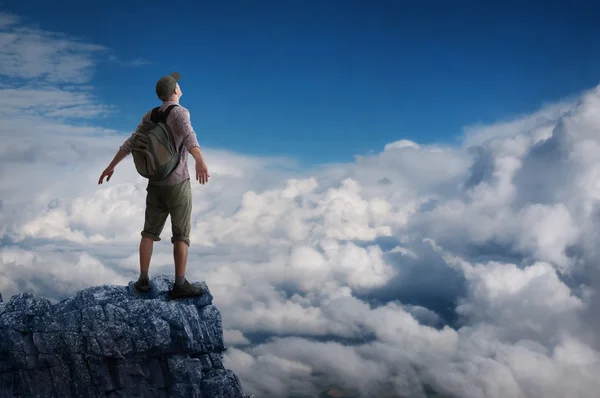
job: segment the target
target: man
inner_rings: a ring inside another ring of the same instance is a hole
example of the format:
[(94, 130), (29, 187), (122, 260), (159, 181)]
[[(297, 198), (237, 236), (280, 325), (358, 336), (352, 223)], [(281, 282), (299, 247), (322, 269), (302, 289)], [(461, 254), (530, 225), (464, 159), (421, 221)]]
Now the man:
[[(181, 149), (178, 166), (165, 179), (158, 181), (149, 181), (147, 188), (145, 219), (139, 247), (140, 275), (134, 286), (139, 291), (146, 292), (150, 289), (148, 272), (153, 249), (153, 243), (159, 240), (168, 214), (171, 218), (173, 251), (175, 267), (175, 283), (168, 295), (174, 299), (203, 295), (202, 289), (193, 286), (184, 278), (188, 253), (192, 206), (190, 177), (187, 165), (187, 152), (191, 154), (195, 160), (196, 180), (203, 185), (208, 181), (209, 175), (194, 131), (191, 124), (189, 111), (178, 103), (182, 93), (179, 83), (180, 74), (175, 72), (170, 75), (162, 77), (156, 84), (156, 94), (163, 102), (160, 108), (161, 112), (175, 104), (168, 116), (166, 123), (174, 139), (175, 147)], [(133, 134), (123, 144), (109, 165), (101, 174), (99, 184), (103, 183), (104, 178), (109, 181), (117, 164), (132, 152), (133, 144)], [(138, 128), (151, 118), (152, 111), (148, 111), (144, 116)]]

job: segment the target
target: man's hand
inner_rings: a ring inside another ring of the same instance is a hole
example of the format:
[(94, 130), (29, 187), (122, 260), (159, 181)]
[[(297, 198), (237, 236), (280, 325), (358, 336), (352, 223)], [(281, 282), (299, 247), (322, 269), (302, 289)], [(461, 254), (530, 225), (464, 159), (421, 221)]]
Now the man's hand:
[(103, 182), (104, 177), (107, 177), (106, 182), (108, 182), (112, 176), (114, 172), (114, 170), (118, 163), (122, 161), (128, 154), (128, 152), (121, 148), (118, 151), (115, 155), (112, 161), (102, 173), (98, 182), (98, 184), (102, 184)]
[(102, 184), (103, 182), (103, 180), (106, 176), (106, 182), (108, 182), (112, 176), (114, 172), (114, 167), (109, 166), (103, 171), (98, 182), (98, 184)]
[(189, 153), (194, 157), (196, 166), (196, 180), (200, 183), (204, 185), (208, 180), (209, 176), (207, 167), (200, 150), (199, 146), (195, 146), (189, 149)]
[(204, 185), (208, 180), (209, 176), (208, 171), (206, 164), (203, 160), (197, 160), (195, 170), (196, 168), (196, 180), (200, 182), (199, 183)]

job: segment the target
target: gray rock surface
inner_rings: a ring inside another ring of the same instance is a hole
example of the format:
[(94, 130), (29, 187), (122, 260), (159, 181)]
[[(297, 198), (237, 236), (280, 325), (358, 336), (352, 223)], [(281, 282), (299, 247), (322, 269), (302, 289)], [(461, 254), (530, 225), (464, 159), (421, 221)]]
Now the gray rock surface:
[(25, 293), (13, 296), (9, 301), (0, 304), (0, 397), (54, 397), (58, 398), (79, 397), (161, 397), (244, 398), (244, 394), (239, 379), (232, 371), (225, 369), (221, 361), (224, 345), (220, 311), (211, 303), (213, 298), (204, 282), (200, 284), (207, 292), (202, 297), (177, 300), (169, 300), (166, 293), (173, 283), (173, 276), (158, 276), (151, 279), (152, 290), (146, 294), (135, 291), (132, 281), (128, 286), (103, 285), (82, 290), (72, 297), (53, 305), (48, 300)]

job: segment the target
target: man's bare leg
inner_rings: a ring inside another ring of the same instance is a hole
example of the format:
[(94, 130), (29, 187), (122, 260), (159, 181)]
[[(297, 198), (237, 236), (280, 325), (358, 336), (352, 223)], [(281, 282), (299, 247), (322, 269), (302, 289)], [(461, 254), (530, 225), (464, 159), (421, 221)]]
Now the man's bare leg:
[(188, 254), (188, 246), (185, 242), (181, 241), (175, 241), (173, 245), (173, 251), (175, 267), (175, 274), (176, 278), (184, 278), (185, 276), (186, 267)]
[(139, 247), (139, 251), (140, 271), (142, 276), (148, 277), (148, 273), (152, 255), (153, 251), (153, 245), (154, 241), (150, 238), (146, 237), (142, 237), (140, 243)]
[(142, 236), (139, 247), (139, 251), (140, 273), (139, 277), (135, 284), (135, 286), (139, 291), (146, 292), (150, 289), (149, 282), (149, 277), (148, 273), (153, 250), (153, 245), (154, 241), (150, 238)]
[(187, 281), (185, 276), (188, 253), (188, 244), (185, 242), (176, 240), (173, 244), (173, 250), (175, 266), (175, 283), (173, 289), (169, 292), (170, 298), (181, 298), (199, 296), (203, 294), (204, 292), (202, 288), (198, 286), (193, 286)]

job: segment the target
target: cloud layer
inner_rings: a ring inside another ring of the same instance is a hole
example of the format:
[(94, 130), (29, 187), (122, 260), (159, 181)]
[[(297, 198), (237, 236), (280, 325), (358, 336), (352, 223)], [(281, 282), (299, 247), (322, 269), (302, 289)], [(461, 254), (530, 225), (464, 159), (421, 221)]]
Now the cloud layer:
[[(206, 280), (223, 315), (227, 350), (225, 364), (240, 376), (246, 390), (260, 397), (313, 396), (329, 388), (351, 391), (361, 396), (426, 397), (434, 392), (452, 397), (593, 397), (600, 388), (600, 304), (599, 237), (600, 163), (600, 88), (593, 88), (576, 99), (548, 107), (518, 120), (468, 128), (460, 146), (421, 145), (404, 140), (387, 144), (379, 154), (356, 157), (355, 161), (298, 171), (293, 159), (261, 158), (204, 149), (212, 180), (205, 186), (193, 185), (192, 241), (187, 278)], [(93, 118), (111, 110), (93, 97), (92, 76), (96, 55), (108, 49), (26, 26), (15, 16), (0, 16), (0, 74), (13, 82), (1, 88), (3, 124), (0, 133), (0, 290), (5, 298), (27, 290), (57, 301), (87, 286), (105, 283), (124, 284), (138, 275), (137, 244), (143, 221), (145, 183), (126, 158), (108, 184), (97, 186), (97, 177), (128, 133), (108, 130)], [(173, 273), (171, 246), (168, 238), (156, 245), (150, 273)], [(162, 238), (169, 236), (168, 223)]]

